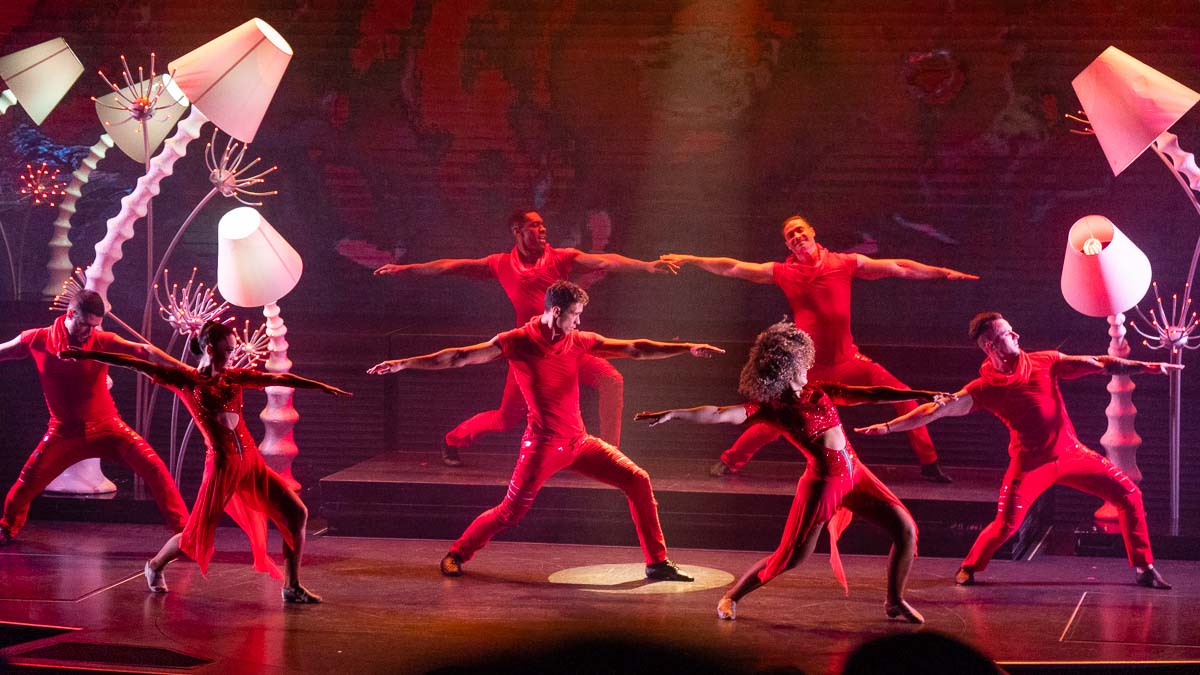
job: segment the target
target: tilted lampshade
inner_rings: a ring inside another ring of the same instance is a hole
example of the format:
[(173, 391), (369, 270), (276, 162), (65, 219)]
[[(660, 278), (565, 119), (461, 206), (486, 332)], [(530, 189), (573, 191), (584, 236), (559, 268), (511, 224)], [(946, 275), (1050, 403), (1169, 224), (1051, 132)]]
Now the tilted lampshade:
[(228, 302), (241, 307), (259, 307), (276, 302), (294, 288), (301, 276), (303, 267), (301, 257), (275, 229), (253, 207), (240, 207), (230, 211), (221, 218), (218, 229), (218, 291)]
[(1108, 219), (1099, 215), (1089, 215), (1076, 221), (1069, 231), (1061, 281), (1062, 294), (1071, 307), (1087, 316), (1104, 317), (1124, 312), (1138, 303), (1145, 294), (1151, 282), (1151, 265), (1145, 254)]
[(146, 160), (146, 143), (139, 121), (133, 119), (130, 114), (121, 108), (126, 102), (121, 96), (133, 99), (136, 95), (135, 90), (143, 92), (157, 92), (161, 82), (166, 85), (157, 101), (152, 118), (143, 122), (149, 131), (148, 140), (149, 155), (153, 154), (179, 120), (188, 106), (188, 99), (168, 74), (157, 75), (152, 81), (144, 81), (132, 87), (127, 87), (96, 99), (96, 112), (105, 129), (118, 147), (133, 160), (143, 164)]
[(0, 77), (35, 123), (40, 125), (83, 72), (83, 66), (63, 38), (56, 38), (0, 58)]
[(1073, 79), (1072, 84), (1114, 174), (1118, 175), (1200, 100), (1200, 94), (1114, 47), (1110, 46), (1077, 76)]
[(168, 66), (180, 88), (195, 107), (222, 130), (244, 143), (252, 142), (268, 106), (293, 53), (286, 40), (266, 22), (255, 18), (174, 60)]

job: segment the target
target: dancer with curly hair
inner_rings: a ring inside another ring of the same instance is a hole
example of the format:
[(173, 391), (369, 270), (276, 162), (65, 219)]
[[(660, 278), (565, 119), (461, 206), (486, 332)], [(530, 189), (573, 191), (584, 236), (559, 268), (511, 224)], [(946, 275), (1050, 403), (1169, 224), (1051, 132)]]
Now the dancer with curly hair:
[(739, 391), (752, 402), (727, 406), (711, 406), (638, 413), (634, 419), (650, 421), (651, 427), (674, 419), (703, 424), (766, 424), (784, 436), (807, 457), (807, 466), (799, 482), (778, 549), (750, 567), (718, 603), (717, 612), (721, 619), (734, 620), (739, 599), (808, 558), (814, 550), (822, 527), (829, 525), (832, 570), (844, 589), (848, 588), (836, 541), (855, 513), (886, 529), (893, 541), (888, 562), (886, 615), (913, 623), (924, 623), (923, 616), (904, 599), (905, 584), (916, 550), (917, 526), (901, 501), (858, 459), (845, 434), (835, 405), (853, 405), (913, 400), (940, 401), (949, 395), (930, 391), (901, 389), (889, 386), (853, 386), (808, 382), (808, 372), (813, 366), (815, 351), (811, 336), (785, 320), (760, 333), (740, 376)]
[[(213, 554), (215, 531), (222, 512), (228, 513), (249, 536), (256, 569), (283, 579), (282, 600), (289, 603), (318, 603), (322, 599), (302, 586), (298, 577), (308, 512), (301, 499), (265, 462), (243, 419), (242, 389), (281, 386), (322, 390), (337, 397), (351, 394), (336, 387), (289, 373), (270, 373), (226, 366), (238, 343), (232, 328), (210, 320), (190, 342), (191, 350), (201, 356), (196, 368), (177, 361), (163, 366), (121, 354), (71, 348), (61, 351), (60, 358), (91, 360), (132, 369), (150, 376), (156, 383), (173, 391), (191, 414), (208, 447), (203, 477), (195, 505), (181, 534), (173, 535), (143, 568), (151, 592), (168, 592), (163, 572), (166, 565), (184, 553), (197, 562), (203, 575)], [(284, 542), (285, 574), (266, 555), (265, 515), (277, 525)]]

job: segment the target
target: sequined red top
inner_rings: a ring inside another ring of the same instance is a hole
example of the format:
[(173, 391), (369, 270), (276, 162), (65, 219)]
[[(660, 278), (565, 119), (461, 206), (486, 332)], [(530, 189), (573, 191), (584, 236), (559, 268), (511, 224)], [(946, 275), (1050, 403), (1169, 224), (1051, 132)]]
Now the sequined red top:
[[(194, 419), (197, 427), (204, 439), (209, 452), (226, 455), (233, 454), (243, 455), (247, 453), (257, 454), (258, 449), (244, 421), (242, 392), (244, 387), (263, 388), (276, 384), (266, 374), (256, 370), (237, 368), (228, 368), (218, 373), (205, 373), (193, 368), (160, 368), (153, 371), (153, 380), (175, 392)], [(226, 427), (221, 418), (222, 413), (236, 414), (238, 419), (234, 428)]]
[(763, 422), (779, 430), (808, 460), (808, 471), (813, 471), (819, 476), (842, 476), (851, 473), (857, 458), (848, 440), (844, 449), (827, 448), (820, 437), (826, 431), (842, 424), (833, 400), (817, 383), (804, 386), (800, 393), (787, 402), (753, 403), (743, 403), (747, 414), (747, 423)]

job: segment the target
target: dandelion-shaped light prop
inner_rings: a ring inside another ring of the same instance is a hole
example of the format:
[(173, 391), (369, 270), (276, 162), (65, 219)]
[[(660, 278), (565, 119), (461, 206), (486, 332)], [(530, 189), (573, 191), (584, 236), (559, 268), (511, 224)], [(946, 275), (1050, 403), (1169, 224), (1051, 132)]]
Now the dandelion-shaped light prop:
[[(165, 299), (158, 299), (159, 316), (170, 325), (174, 331), (168, 351), (178, 336), (184, 338), (184, 345), (179, 356), (180, 361), (188, 361), (188, 341), (199, 334), (205, 324), (213, 320), (226, 324), (233, 321), (232, 317), (220, 318), (228, 309), (230, 304), (218, 300), (213, 289), (205, 287), (204, 283), (195, 281), (197, 271), (194, 267), (184, 287), (169, 283), (169, 270), (163, 270), (164, 284), (171, 288)], [(179, 399), (173, 400), (170, 427), (168, 466), (177, 484), (181, 483), (181, 472), (188, 439), (194, 426), (194, 422), (190, 422), (180, 441), (178, 433)], [(149, 425), (154, 398), (151, 394), (145, 422)]]
[(10, 107), (19, 103), (36, 125), (40, 125), (83, 72), (83, 67), (64, 39), (59, 37), (19, 51), (0, 58), (0, 77), (8, 88), (0, 93), (0, 115), (4, 114)]
[(165, 142), (163, 151), (151, 160), (149, 169), (130, 194), (121, 200), (121, 211), (108, 221), (106, 235), (96, 246), (96, 258), (88, 273), (88, 288), (107, 298), (107, 290), (113, 280), (113, 265), (123, 257), (122, 244), (134, 235), (133, 224), (145, 214), (149, 202), (158, 192), (161, 181), (173, 172), (174, 163), (185, 154), (188, 143), (197, 138), (203, 123), (210, 121), (245, 144), (252, 141), (292, 54), (292, 49), (277, 31), (261, 19), (253, 19), (169, 63), (168, 70), (174, 74), (172, 79), (193, 106), (189, 115), (179, 123), (175, 134)]
[(26, 237), (33, 210), (37, 206), (53, 206), (63, 195), (66, 182), (59, 180), (59, 169), (49, 167), (44, 161), (38, 168), (28, 164), (18, 180), (19, 203), (24, 202), (27, 206), (15, 247), (11, 241), (4, 226), (0, 222), (0, 239), (4, 244), (8, 262), (14, 300), (19, 299), (22, 287), (24, 251)]
[[(218, 227), (218, 286), (222, 295), (232, 303), (244, 307), (262, 306), (270, 342), (270, 355), (266, 367), (269, 372), (287, 373), (292, 365), (287, 356), (286, 326), (281, 318), (277, 301), (291, 291), (299, 281), (303, 267), (300, 256), (253, 207), (238, 207), (223, 216)], [(268, 403), (260, 415), (266, 432), (259, 448), (268, 464), (282, 476), (295, 491), (300, 485), (293, 476), (291, 466), (299, 450), (294, 440), (293, 429), (300, 416), (292, 404), (294, 389), (287, 387), (267, 387)]]
[[(1200, 205), (1194, 191), (1200, 188), (1200, 170), (1193, 155), (1183, 150), (1169, 129), (1200, 100), (1200, 94), (1116, 48), (1110, 46), (1072, 81), (1090, 125), (1114, 174), (1118, 175), (1149, 147), (1165, 163), (1199, 215)], [(1171, 363), (1181, 364), (1183, 349), (1190, 348), (1191, 329), (1185, 316), (1191, 302), (1190, 292), (1200, 253), (1199, 237), (1191, 261), (1183, 292), (1183, 314), (1166, 315), (1159, 300), (1157, 317), (1151, 310), (1150, 328), (1138, 333), (1163, 336), (1154, 340), (1164, 348), (1170, 347)], [(1170, 373), (1169, 499), (1170, 503), (1169, 529), (1171, 535), (1178, 535), (1180, 522), (1180, 445), (1181, 373), (1175, 370)], [(1180, 306), (1176, 298), (1172, 308)], [(1147, 336), (1147, 345), (1152, 345), (1151, 338)]]

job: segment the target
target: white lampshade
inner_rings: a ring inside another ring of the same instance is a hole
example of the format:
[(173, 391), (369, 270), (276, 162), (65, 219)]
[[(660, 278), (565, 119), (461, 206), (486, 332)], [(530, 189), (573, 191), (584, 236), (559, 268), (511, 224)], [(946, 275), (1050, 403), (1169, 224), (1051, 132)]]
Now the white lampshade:
[(176, 59), (169, 64), (169, 72), (173, 72), (178, 85), (197, 109), (229, 135), (245, 143), (250, 143), (253, 139), (293, 52), (285, 39), (265, 21), (255, 18)]
[(221, 218), (218, 229), (218, 290), (225, 300), (240, 307), (256, 307), (274, 303), (291, 291), (299, 281), (303, 268), (301, 257), (275, 229), (253, 207), (240, 207), (230, 211)]
[(1108, 219), (1099, 215), (1089, 215), (1076, 221), (1069, 231), (1061, 281), (1062, 294), (1071, 307), (1087, 316), (1105, 317), (1124, 312), (1138, 303), (1145, 294), (1151, 282), (1151, 265), (1145, 254)]
[(63, 38), (56, 38), (0, 58), (0, 76), (33, 121), (40, 125), (83, 72), (83, 66)]
[[(144, 81), (133, 87), (127, 87), (119, 90), (125, 97), (134, 98), (133, 89), (151, 93), (158, 90), (160, 83), (165, 84), (152, 118), (143, 122), (148, 130), (148, 151), (152, 156), (188, 107), (188, 99), (168, 74), (155, 76), (154, 81)], [(113, 108), (122, 106), (126, 103), (116, 91), (96, 99), (96, 112), (105, 128), (105, 133), (109, 134), (120, 149), (133, 160), (143, 164), (147, 159), (146, 144), (140, 123), (132, 118), (128, 112)]]
[(1110, 46), (1073, 80), (1072, 84), (1114, 174), (1118, 175), (1200, 100), (1200, 94), (1114, 47)]

